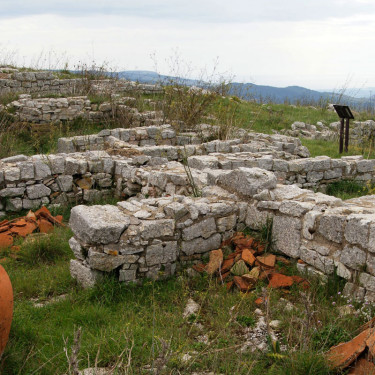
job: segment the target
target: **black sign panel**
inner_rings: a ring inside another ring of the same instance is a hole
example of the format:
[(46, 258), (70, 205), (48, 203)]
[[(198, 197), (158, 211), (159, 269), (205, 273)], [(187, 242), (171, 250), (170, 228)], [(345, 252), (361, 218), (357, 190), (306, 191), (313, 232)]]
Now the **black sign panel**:
[(336, 111), (338, 115), (341, 119), (354, 119), (354, 117), (349, 107), (350, 106), (338, 105), (333, 105), (333, 106)]

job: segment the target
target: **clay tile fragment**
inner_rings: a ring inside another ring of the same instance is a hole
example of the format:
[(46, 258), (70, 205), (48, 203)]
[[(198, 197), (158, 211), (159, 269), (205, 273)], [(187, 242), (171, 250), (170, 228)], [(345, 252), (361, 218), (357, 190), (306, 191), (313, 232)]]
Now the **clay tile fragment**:
[[(226, 258), (228, 259), (224, 260), (221, 268), (221, 272), (223, 273), (230, 270), (234, 263), (235, 262), (234, 257), (230, 257), (232, 258)], [(231, 253), (230, 255), (232, 255)]]
[(13, 226), (20, 227), (21, 227), (25, 226), (27, 222), (23, 219), (19, 219), (13, 223)]
[(243, 278), (239, 276), (234, 276), (233, 280), (237, 287), (243, 292), (245, 292), (249, 290), (252, 286), (252, 284), (248, 282), (248, 281)]
[(25, 237), (30, 234), (37, 228), (37, 224), (33, 222), (26, 222), (26, 224), (25, 225), (21, 227), (17, 226), (13, 226), (10, 230), (10, 232), (22, 237)]
[(35, 212), (35, 215), (38, 219), (41, 215), (42, 214), (46, 214), (51, 216), (51, 214), (49, 210), (44, 206), (43, 205), (40, 209)]
[(193, 265), (192, 267), (196, 272), (203, 273), (205, 271), (205, 267), (207, 267), (203, 264), (195, 264), (197, 265)]
[(252, 247), (254, 240), (254, 239), (250, 237), (246, 237), (244, 238), (240, 238), (233, 240), (233, 242), (239, 249), (243, 249), (248, 248), (248, 249)]
[(268, 287), (271, 288), (284, 288), (292, 286), (294, 282), (292, 277), (288, 276), (279, 273), (276, 273), (272, 274)]
[(349, 366), (353, 362), (354, 362), (359, 355), (365, 350), (366, 346), (366, 340), (370, 335), (373, 329), (369, 328), (358, 335), (350, 341), (345, 343), (340, 344), (331, 348), (326, 355), (327, 360), (332, 368), (339, 368), (343, 369)]
[(258, 256), (256, 259), (257, 264), (258, 264), (263, 267), (268, 268), (274, 268), (276, 260), (276, 256), (272, 254), (267, 254), (269, 255), (262, 256)]
[(234, 282), (232, 281), (231, 281), (227, 283), (226, 286), (227, 291), (229, 291), (233, 286)]
[(48, 220), (41, 218), (39, 221), (39, 231), (42, 233), (50, 233), (54, 228), (53, 224), (51, 224)]
[(219, 250), (212, 250), (210, 253), (209, 258), (210, 256), (209, 262), (206, 267), (205, 269), (207, 273), (211, 275), (219, 269), (223, 261), (223, 254), (221, 249), (217, 249)]
[(241, 257), (245, 262), (251, 266), (255, 263), (255, 258), (251, 251), (248, 249), (244, 249), (242, 252)]
[(13, 237), (8, 233), (10, 232), (6, 232), (4, 233), (0, 233), (0, 249), (8, 248), (9, 247), (13, 245)]
[(366, 344), (372, 357), (375, 357), (375, 328), (371, 328), (370, 330), (370, 334), (368, 338), (366, 340)]
[(34, 212), (30, 210), (27, 214), (25, 218), (29, 220), (36, 221), (37, 219), (37, 218)]
[(370, 375), (375, 374), (375, 365), (371, 362), (367, 360), (364, 358), (360, 358), (355, 364), (348, 374), (349, 375)]

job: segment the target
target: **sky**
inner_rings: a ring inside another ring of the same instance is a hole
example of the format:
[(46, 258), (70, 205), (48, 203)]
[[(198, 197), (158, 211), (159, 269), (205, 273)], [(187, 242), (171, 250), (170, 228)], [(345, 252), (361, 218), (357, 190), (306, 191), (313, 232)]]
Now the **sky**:
[(0, 0), (0, 64), (9, 63), (44, 68), (61, 68), (66, 62), (71, 69), (83, 63), (90, 65), (94, 61), (97, 66), (105, 65), (112, 70), (149, 70), (164, 74), (177, 74), (194, 78), (223, 76), (235, 81), (282, 87), (296, 85), (314, 89), (334, 89), (338, 91), (346, 87), (375, 87), (375, 0), (183, 0), (74, 0)]

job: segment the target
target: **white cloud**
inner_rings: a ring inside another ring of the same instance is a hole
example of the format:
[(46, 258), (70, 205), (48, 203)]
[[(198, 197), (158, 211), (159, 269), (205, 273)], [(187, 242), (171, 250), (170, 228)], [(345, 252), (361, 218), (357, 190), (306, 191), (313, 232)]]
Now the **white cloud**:
[[(237, 0), (227, 1), (152, 1), (110, 1), (110, 11), (117, 14), (107, 14), (108, 2), (82, 0), (78, 2), (32, 1), (26, 3), (16, 0), (11, 2), (2, 0), (2, 19), (0, 26), (3, 53), (10, 50), (18, 50), (18, 63), (36, 61), (41, 52), (45, 50), (45, 64), (52, 66), (57, 58), (50, 52), (54, 50), (59, 58), (66, 53), (72, 66), (80, 60), (109, 61), (115, 68), (153, 70), (155, 66), (150, 56), (155, 51), (160, 72), (170, 74), (170, 67), (165, 61), (178, 47), (182, 59), (199, 68), (213, 66), (213, 62), (218, 56), (221, 70), (228, 71), (246, 80), (255, 80), (255, 83), (281, 86), (298, 85), (314, 88), (341, 87), (349, 76), (354, 78), (352, 84), (375, 86), (375, 78), (372, 65), (375, 57), (374, 44), (375, 2), (364, 0), (317, 0), (311, 1), (287, 0), (283, 2), (272, 0), (266, 2)], [(29, 11), (30, 15), (18, 16)], [(97, 14), (103, 8), (103, 14)]]

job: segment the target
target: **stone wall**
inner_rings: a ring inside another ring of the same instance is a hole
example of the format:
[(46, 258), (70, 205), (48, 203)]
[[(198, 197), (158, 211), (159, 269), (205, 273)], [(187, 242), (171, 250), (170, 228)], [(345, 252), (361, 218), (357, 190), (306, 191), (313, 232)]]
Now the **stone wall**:
[[(65, 153), (27, 157), (22, 155), (0, 160), (0, 215), (4, 216), (6, 211), (16, 211), (37, 207), (43, 204), (68, 202), (73, 203), (90, 202), (111, 194), (124, 198), (135, 196), (159, 197), (166, 195), (188, 195), (193, 193), (193, 183), (199, 191), (208, 186), (214, 186), (221, 177), (240, 167), (255, 167), (274, 172), (279, 183), (308, 188), (322, 188), (328, 183), (342, 179), (355, 179), (363, 181), (374, 181), (375, 160), (365, 160), (361, 157), (348, 157), (340, 159), (332, 159), (327, 157), (307, 158), (299, 158), (302, 151), (299, 140), (283, 136), (269, 136), (250, 133), (246, 139), (238, 139), (172, 146), (177, 143), (199, 142), (198, 135), (177, 135), (171, 126), (165, 125), (159, 127), (147, 127), (107, 130), (98, 135), (74, 138), (74, 147), (65, 149)], [(72, 152), (78, 147), (86, 148), (87, 144), (92, 148), (103, 148), (107, 151)], [(193, 181), (188, 176), (186, 168), (182, 161), (187, 159)], [(72, 142), (62, 139), (64, 147)], [(118, 140), (127, 138), (127, 142)]]
[(160, 93), (164, 91), (160, 85), (140, 84), (121, 79), (91, 80), (77, 78), (73, 79), (59, 79), (55, 73), (50, 71), (43, 71), (27, 72), (9, 71), (9, 69), (0, 69), (0, 95), (12, 93), (22, 93), (42, 95), (56, 94), (57, 95), (72, 95), (86, 93), (89, 91), (92, 93), (99, 92), (104, 93), (137, 91), (148, 94), (153, 93)]
[(323, 277), (335, 273), (347, 281), (343, 292), (359, 299), (375, 300), (375, 198), (369, 197), (344, 202), (334, 197), (302, 189), (294, 185), (288, 186), (277, 184), (277, 178), (273, 173), (261, 169), (241, 167), (220, 177), (216, 187), (203, 188), (203, 198), (195, 198), (177, 195), (168, 197), (145, 199), (134, 199), (111, 206), (73, 207), (70, 223), (74, 236), (69, 242), (77, 259), (71, 261), (71, 273), (83, 286), (91, 286), (106, 272), (115, 272), (120, 281), (138, 281), (145, 277), (156, 279), (173, 274), (178, 266), (188, 263), (199, 261), (204, 254), (221, 246), (221, 242), (230, 236), (233, 232), (246, 226), (255, 229), (267, 224), (267, 220), (273, 219), (273, 235), (276, 250), (285, 255), (303, 261), (298, 263), (299, 270)]
[[(340, 120), (326, 125), (321, 122), (319, 122), (315, 125), (302, 122), (295, 122), (291, 125), (291, 129), (285, 129), (280, 132), (286, 135), (311, 139), (318, 139), (330, 141), (331, 140), (337, 140), (339, 136), (340, 126)], [(375, 121), (371, 120), (363, 121), (356, 121), (350, 120), (350, 142), (353, 144), (362, 144), (375, 139)]]
[(5, 107), (12, 113), (15, 120), (19, 121), (35, 123), (59, 123), (67, 121), (72, 121), (79, 118), (96, 122), (116, 119), (124, 124), (124, 126), (143, 126), (158, 125), (163, 122), (163, 115), (162, 111), (150, 111), (140, 112), (134, 107), (136, 99), (132, 97), (118, 97), (114, 98), (113, 102), (106, 102), (99, 104), (92, 103), (87, 96), (83, 96), (60, 98), (48, 98), (32, 99), (30, 95), (26, 94), (21, 94), (18, 100), (12, 102)]

